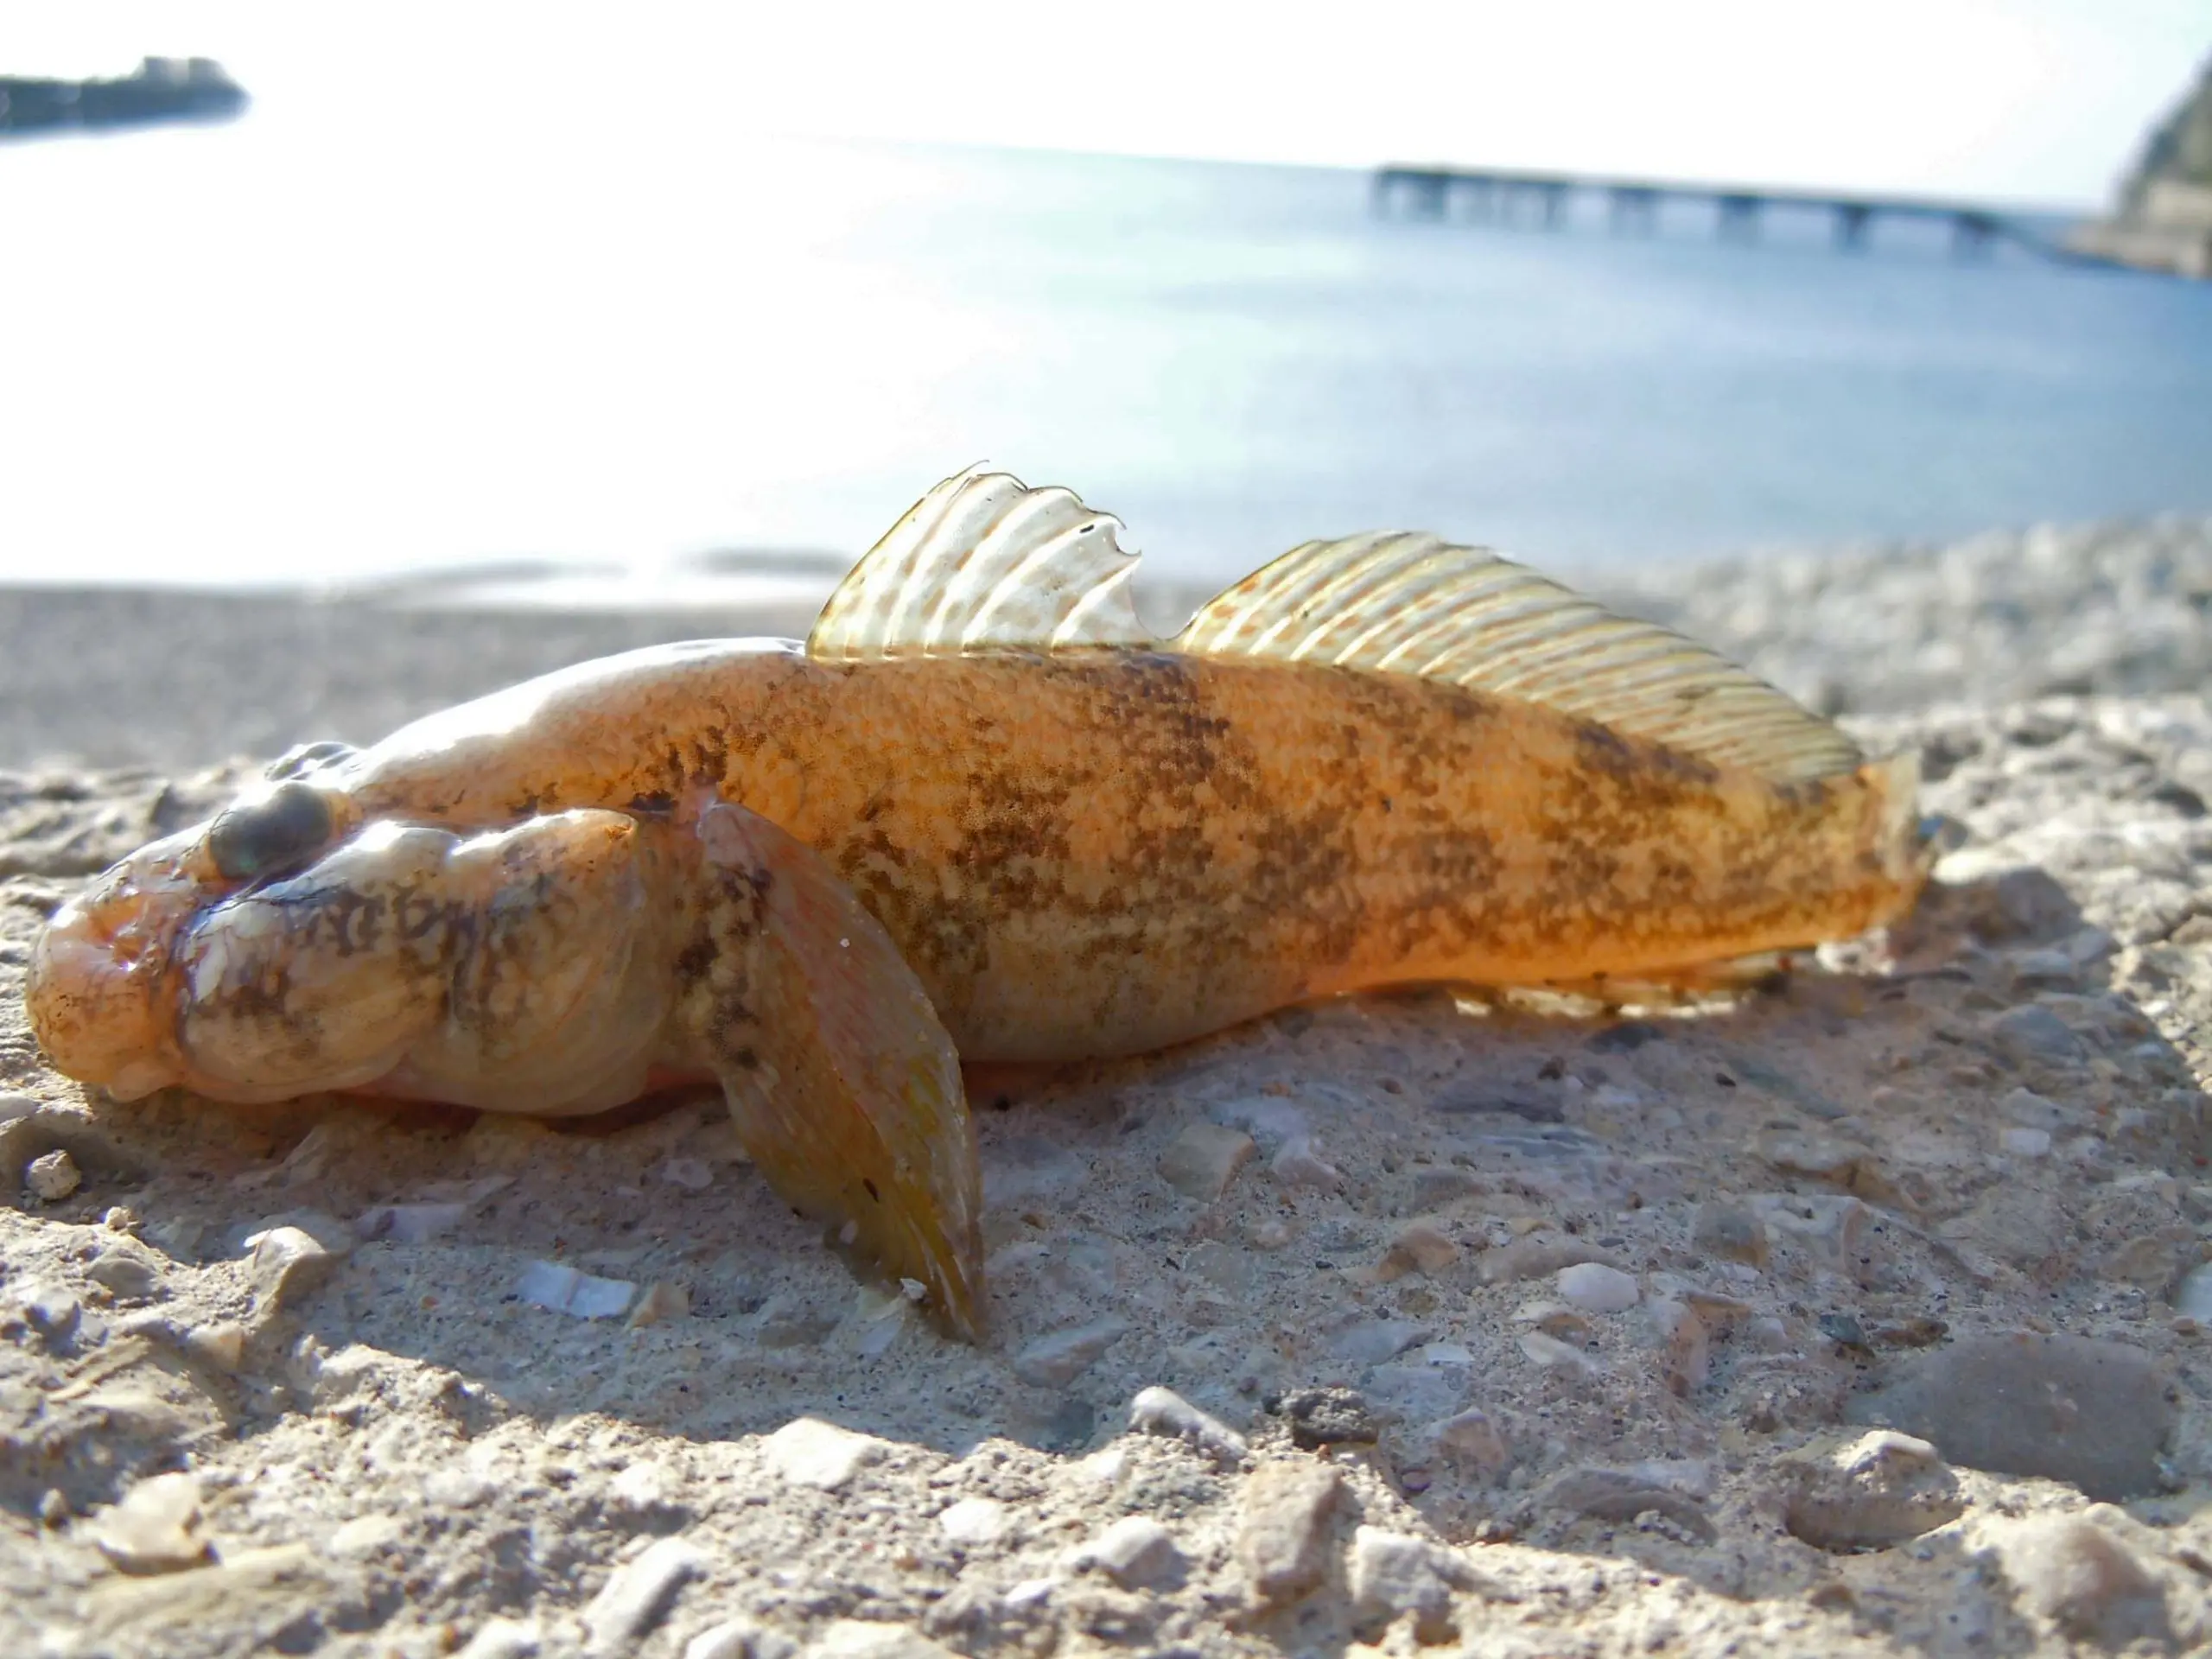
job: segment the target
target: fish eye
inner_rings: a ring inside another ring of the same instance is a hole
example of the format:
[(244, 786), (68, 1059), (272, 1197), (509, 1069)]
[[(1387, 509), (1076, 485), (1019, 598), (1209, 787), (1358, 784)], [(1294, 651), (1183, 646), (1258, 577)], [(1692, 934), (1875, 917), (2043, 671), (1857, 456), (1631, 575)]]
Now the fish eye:
[(257, 801), (233, 805), (219, 813), (207, 833), (207, 850), (220, 874), (230, 880), (251, 880), (294, 862), (321, 848), (330, 837), (334, 824), (330, 806), (321, 792), (303, 784), (287, 781)]

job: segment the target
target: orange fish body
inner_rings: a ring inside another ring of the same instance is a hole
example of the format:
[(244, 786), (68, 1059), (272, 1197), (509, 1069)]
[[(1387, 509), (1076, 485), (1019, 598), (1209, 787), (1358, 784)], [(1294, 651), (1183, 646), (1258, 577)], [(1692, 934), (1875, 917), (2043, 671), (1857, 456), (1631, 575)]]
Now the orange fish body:
[[(1049, 1061), (1141, 1052), (1211, 1032), (1298, 1001), (1412, 981), (1522, 986), (1644, 979), (1866, 931), (1910, 900), (1911, 873), (1885, 862), (1885, 824), (1897, 808), (1879, 766), (1808, 783), (1770, 784), (1541, 707), (1419, 678), (1333, 667), (1107, 648), (828, 664), (780, 646), (734, 643), (648, 649), (503, 697), (437, 717), (362, 754), (346, 786), (367, 814), (489, 828), (562, 807), (638, 808), (709, 792), (769, 819), (823, 855), (896, 942), (965, 1058)], [(522, 724), (510, 699), (536, 694)]]
[(174, 1084), (241, 1101), (347, 1087), (541, 1114), (602, 1110), (677, 1072), (716, 1076), (762, 1171), (791, 1201), (833, 1217), (964, 1333), (981, 1327), (980, 1185), (958, 1060), (1062, 1060), (1150, 1050), (1312, 998), (1414, 981), (1528, 986), (1693, 980), (1719, 963), (1857, 935), (1909, 907), (1924, 876), (1910, 760), (1868, 761), (1835, 729), (1699, 646), (1605, 613), (1495, 556), (1406, 535), (1307, 545), (1217, 598), (1172, 642), (1153, 640), (1129, 608), (1112, 524), (1067, 495), (975, 472), (933, 490), (846, 580), (805, 645), (734, 640), (658, 647), (564, 671), (421, 721), (368, 750), (302, 750), (214, 821), (134, 854), (54, 918), (33, 958), (33, 1026), (60, 1068), (126, 1098)]

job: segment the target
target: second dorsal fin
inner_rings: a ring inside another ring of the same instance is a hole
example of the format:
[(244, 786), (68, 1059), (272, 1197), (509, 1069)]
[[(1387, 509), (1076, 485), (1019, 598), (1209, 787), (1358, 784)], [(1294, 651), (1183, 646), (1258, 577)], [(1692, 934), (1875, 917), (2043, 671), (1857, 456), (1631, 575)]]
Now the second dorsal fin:
[(1848, 772), (1864, 762), (1861, 750), (1834, 726), (1718, 653), (1659, 626), (1621, 617), (1498, 554), (1415, 532), (1381, 532), (1301, 545), (1206, 603), (1173, 644), (1181, 652), (1315, 662), (1432, 678), (1553, 708), (1721, 765), (1745, 768), (1781, 782)]
[(945, 480), (927, 493), (858, 563), (827, 601), (810, 635), (806, 650), (817, 659), (852, 660), (905, 655), (948, 655), (994, 647), (1059, 648), (1080, 645), (1155, 643), (1136, 613), (1127, 586), (1138, 560), (1116, 544), (1119, 520), (1091, 511), (1064, 487), (1030, 489), (1010, 475), (977, 467)]

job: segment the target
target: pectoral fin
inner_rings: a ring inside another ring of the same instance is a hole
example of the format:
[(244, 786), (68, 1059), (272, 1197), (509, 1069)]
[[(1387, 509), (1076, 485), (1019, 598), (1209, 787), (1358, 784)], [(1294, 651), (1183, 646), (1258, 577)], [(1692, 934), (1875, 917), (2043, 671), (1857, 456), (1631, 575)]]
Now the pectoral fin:
[(742, 808), (716, 803), (697, 822), (708, 886), (696, 938), (685, 955), (682, 1014), (702, 1060), (719, 1074), (747, 1147), (777, 1192), (800, 1210), (847, 1227), (849, 1240), (893, 1275), (921, 1283), (931, 1308), (955, 1333), (974, 1340), (982, 1327), (980, 1170), (956, 1051), (921, 985), (890, 938), (823, 858), (773, 823)]

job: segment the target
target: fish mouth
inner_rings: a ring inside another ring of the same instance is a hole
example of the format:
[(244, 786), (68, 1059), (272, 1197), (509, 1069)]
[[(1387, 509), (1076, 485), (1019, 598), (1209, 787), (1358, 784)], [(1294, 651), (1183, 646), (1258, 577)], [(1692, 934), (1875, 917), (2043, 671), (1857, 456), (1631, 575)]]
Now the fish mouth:
[(25, 993), (31, 1029), (46, 1054), (61, 1072), (124, 1100), (137, 1099), (182, 1079), (185, 1069), (178, 1050), (168, 982), (174, 944), (195, 912), (219, 890), (206, 861), (204, 824), (152, 843), (108, 869), (85, 892), (56, 911), (34, 946)]
[(111, 867), (53, 915), (34, 947), (25, 995), (30, 1024), (41, 1048), (61, 1072), (126, 1101), (173, 1084), (202, 1083), (182, 1042), (180, 1023), (184, 1009), (179, 950), (195, 919), (227, 897), (302, 867), (358, 827), (359, 811), (344, 791), (299, 775), (289, 760), (212, 819), (149, 844)]

